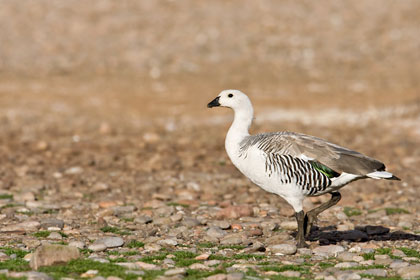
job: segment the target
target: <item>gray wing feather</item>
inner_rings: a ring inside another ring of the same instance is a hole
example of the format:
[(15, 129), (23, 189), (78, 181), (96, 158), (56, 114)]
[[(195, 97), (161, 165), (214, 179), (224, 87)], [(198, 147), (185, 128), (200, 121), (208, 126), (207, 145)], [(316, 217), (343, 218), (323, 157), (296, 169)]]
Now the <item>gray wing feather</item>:
[(385, 170), (384, 164), (379, 161), (352, 150), (340, 146), (319, 138), (303, 134), (288, 132), (278, 132), (276, 133), (267, 133), (250, 136), (243, 140), (241, 144), (241, 150), (245, 151), (251, 146), (255, 145), (267, 154), (275, 153), (282, 154), (286, 154), (298, 157), (302, 155), (314, 159), (339, 173), (344, 172), (362, 176), (375, 171), (381, 171)]

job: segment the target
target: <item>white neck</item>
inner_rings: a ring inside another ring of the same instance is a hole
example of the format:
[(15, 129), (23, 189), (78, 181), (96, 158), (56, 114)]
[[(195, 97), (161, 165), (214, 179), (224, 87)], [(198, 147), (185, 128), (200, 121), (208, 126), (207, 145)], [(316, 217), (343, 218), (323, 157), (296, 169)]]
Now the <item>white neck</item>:
[(225, 147), (228, 154), (231, 159), (234, 154), (239, 151), (239, 145), (242, 140), (246, 137), (250, 135), (249, 133), (249, 129), (252, 123), (253, 117), (253, 109), (251, 103), (249, 102), (248, 106), (244, 106), (239, 108), (234, 109), (234, 120), (227, 134), (225, 141)]

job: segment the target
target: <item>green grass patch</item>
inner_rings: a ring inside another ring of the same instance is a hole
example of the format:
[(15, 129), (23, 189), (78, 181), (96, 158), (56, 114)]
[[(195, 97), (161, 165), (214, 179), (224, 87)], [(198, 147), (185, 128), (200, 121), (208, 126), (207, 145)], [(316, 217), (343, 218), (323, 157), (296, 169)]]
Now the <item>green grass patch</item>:
[(141, 258), (140, 261), (148, 263), (152, 263), (153, 264), (157, 262), (165, 259), (167, 255), (167, 253), (163, 253), (158, 255), (146, 256)]
[(0, 207), (0, 209), (11, 208), (16, 207), (21, 205), (10, 203), (9, 203), (5, 205)]
[(0, 280), (25, 280), (28, 278), (23, 276), (21, 277), (13, 277), (7, 276), (4, 274), (0, 274)]
[(226, 273), (226, 271), (221, 269), (217, 269), (213, 271), (205, 271), (201, 270), (187, 269), (186, 272), (186, 276), (184, 279), (192, 280), (193, 279), (203, 279), (213, 275), (219, 274)]
[(51, 276), (55, 279), (59, 279), (64, 277), (68, 277), (77, 278), (83, 273), (89, 270), (98, 270), (98, 276), (108, 277), (109, 276), (116, 276), (125, 279), (129, 280), (138, 278), (138, 275), (128, 274), (125, 273), (126, 268), (110, 263), (102, 263), (91, 260), (85, 259), (76, 259), (78, 260), (73, 260), (65, 264), (52, 266), (44, 267), (39, 268), (38, 271), (46, 273)]
[(44, 238), (48, 237), (51, 232), (46, 230), (47, 231), (39, 231), (35, 233), (33, 233), (33, 237), (34, 236), (38, 238)]
[(369, 265), (367, 266), (357, 266), (346, 268), (342, 268), (339, 270), (359, 270), (376, 269), (385, 269), (388, 267), (384, 265)]
[(364, 278), (379, 280), (399, 280), (403, 279), (403, 278), (396, 276), (388, 276), (386, 277), (376, 276), (368, 274), (360, 273), (359, 275)]
[(386, 213), (387, 215), (400, 214), (409, 214), (409, 211), (406, 210), (402, 208), (385, 208)]
[(0, 194), (0, 199), (13, 199), (13, 195), (11, 194)]
[(246, 246), (240, 245), (222, 245), (218, 247), (218, 248), (222, 250), (225, 249), (241, 250), (245, 248), (246, 248)]
[(248, 254), (236, 254), (231, 257), (234, 259), (243, 259), (247, 260), (251, 259), (260, 260), (264, 259), (267, 257), (264, 255)]
[[(155, 279), (160, 276), (164, 274), (165, 270), (145, 270), (145, 275), (144, 275), (140, 277), (144, 280), (150, 280)], [(136, 279), (140, 276), (136, 276), (138, 277), (133, 279)]]
[(116, 258), (108, 258), (108, 260), (112, 263), (128, 262), (129, 261), (125, 258), (123, 257), (120, 257)]
[(170, 202), (165, 205), (170, 206), (175, 206), (173, 207), (180, 206), (186, 208), (190, 207), (188, 206), (190, 205), (179, 203), (174, 202)]
[(273, 271), (277, 272), (292, 271), (298, 271), (302, 273), (309, 273), (309, 269), (305, 267), (302, 265), (282, 265), (280, 266), (266, 266), (259, 268), (263, 271)]
[(20, 258), (16, 258), (18, 259), (13, 259), (7, 260), (0, 262), (0, 270), (4, 269), (8, 269), (10, 271), (27, 271), (31, 270), (31, 269), (28, 262)]
[(201, 248), (212, 248), (218, 246), (211, 242), (204, 242), (202, 243), (198, 243), (197, 246)]
[(16, 258), (22, 258), (27, 254), (30, 252), (24, 250), (12, 248), (10, 247), (0, 247), (0, 251), (4, 252), (5, 254), (9, 256), (14, 254), (18, 257)]
[(106, 233), (108, 233), (108, 232), (117, 234), (122, 235), (130, 235), (131, 233), (120, 229), (116, 227), (108, 226), (104, 226), (106, 227), (102, 227), (100, 230)]
[(358, 209), (350, 207), (344, 207), (344, 210), (343, 211), (346, 215), (348, 217), (361, 215), (363, 213)]
[(185, 267), (190, 265), (201, 261), (193, 259), (197, 256), (197, 254), (187, 251), (176, 251), (171, 253), (172, 254), (176, 257), (172, 259), (175, 261), (175, 265), (181, 267)]
[(85, 248), (83, 249), (79, 249), (79, 250), (83, 255), (88, 256), (92, 253), (93, 253), (93, 250), (92, 250)]
[(127, 245), (128, 248), (140, 248), (144, 247), (145, 244), (142, 242), (135, 240), (131, 240)]
[(365, 260), (374, 260), (375, 252), (371, 252), (369, 253), (365, 253), (361, 255), (364, 259)]
[(228, 260), (229, 258), (225, 256), (213, 254), (209, 256), (209, 260)]
[(375, 254), (385, 255), (389, 255), (391, 259), (402, 259), (401, 257), (393, 255), (392, 252), (393, 251), (389, 248), (379, 248), (375, 250), (376, 253)]
[(321, 262), (317, 265), (323, 269), (329, 268), (330, 267), (334, 267), (335, 265), (335, 263), (327, 262)]
[(420, 258), (420, 252), (414, 249), (409, 248), (405, 247), (397, 248), (400, 250), (408, 257), (413, 257)]
[(134, 218), (126, 218), (125, 217), (121, 218), (122, 221), (127, 222), (133, 222), (134, 220)]

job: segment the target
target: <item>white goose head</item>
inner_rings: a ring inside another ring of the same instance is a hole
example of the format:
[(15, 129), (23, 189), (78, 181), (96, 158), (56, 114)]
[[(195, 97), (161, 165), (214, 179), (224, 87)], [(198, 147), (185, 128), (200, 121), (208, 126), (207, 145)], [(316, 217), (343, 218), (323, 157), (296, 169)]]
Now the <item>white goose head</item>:
[(213, 100), (206, 106), (210, 108), (219, 106), (223, 107), (226, 107), (231, 108), (235, 111), (239, 110), (243, 110), (250, 111), (252, 115), (252, 105), (250, 100), (247, 95), (238, 90), (230, 89), (228, 90), (224, 90)]

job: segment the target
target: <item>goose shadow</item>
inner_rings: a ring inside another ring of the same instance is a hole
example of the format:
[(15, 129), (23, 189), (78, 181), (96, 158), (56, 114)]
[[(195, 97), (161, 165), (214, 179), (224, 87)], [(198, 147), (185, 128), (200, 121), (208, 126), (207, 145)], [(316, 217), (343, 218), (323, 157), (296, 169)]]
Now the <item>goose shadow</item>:
[(386, 241), (405, 240), (420, 241), (420, 235), (418, 235), (398, 230), (399, 231), (392, 231), (388, 228), (383, 226), (369, 225), (364, 226), (357, 226), (354, 230), (340, 231), (334, 226), (323, 227), (321, 228), (314, 226), (310, 234), (307, 239), (309, 241), (318, 241), (320, 245), (324, 245), (335, 244), (342, 241), (355, 242), (367, 242), (372, 240), (379, 241)]

